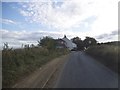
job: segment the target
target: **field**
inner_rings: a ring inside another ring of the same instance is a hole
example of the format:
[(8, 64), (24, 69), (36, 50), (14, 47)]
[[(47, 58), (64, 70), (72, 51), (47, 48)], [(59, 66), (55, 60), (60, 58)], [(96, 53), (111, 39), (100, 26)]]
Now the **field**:
[(28, 75), (34, 71), (35, 70), (39, 68), (43, 65), (50, 61), (51, 60), (55, 58), (68, 53), (69, 51), (66, 49), (58, 49), (50, 50), (40, 47), (33, 47), (31, 48), (27, 48), (19, 49), (11, 50), (13, 49), (3, 50), (2, 53), (2, 87), (4, 88), (8, 88), (15, 84), (18, 81), (22, 78)]
[(119, 52), (120, 48), (118, 45), (95, 45), (97, 46), (93, 46), (87, 49), (86, 52), (87, 53), (95, 58), (97, 58), (95, 59), (102, 63), (106, 66), (110, 68), (112, 70), (119, 73), (120, 75), (120, 69), (118, 69), (118, 64), (120, 64), (120, 62), (118, 58), (120, 58)]

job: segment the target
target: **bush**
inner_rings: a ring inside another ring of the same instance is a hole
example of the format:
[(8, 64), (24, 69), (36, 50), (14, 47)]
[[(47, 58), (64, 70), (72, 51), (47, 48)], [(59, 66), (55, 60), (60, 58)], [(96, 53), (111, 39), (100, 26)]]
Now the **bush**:
[(97, 46), (93, 46), (87, 49), (86, 52), (87, 53), (96, 58), (98, 58), (95, 60), (97, 60), (105, 65), (111, 69), (116, 72), (118, 72), (120, 73), (120, 68), (119, 71), (118, 70), (118, 64), (120, 64), (120, 61), (118, 61), (118, 57), (119, 59), (120, 57), (118, 54), (120, 52), (118, 52), (120, 49), (120, 47), (119, 46), (111, 45), (95, 45)]
[(30, 48), (17, 49), (13, 50), (12, 49), (8, 49), (2, 50), (2, 70), (3, 78), (2, 82), (3, 88), (10, 87), (13, 85), (24, 76), (29, 74), (35, 70), (40, 67), (44, 64), (57, 57), (61, 55), (63, 55), (69, 52), (65, 49), (61, 49), (49, 50), (45, 48), (39, 47), (35, 48), (37, 47), (31, 47), (33, 48), (28, 47)]

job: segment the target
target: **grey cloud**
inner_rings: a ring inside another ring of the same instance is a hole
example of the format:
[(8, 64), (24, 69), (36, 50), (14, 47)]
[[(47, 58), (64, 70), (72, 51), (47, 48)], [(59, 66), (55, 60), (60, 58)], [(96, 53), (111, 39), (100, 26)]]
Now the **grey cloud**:
[(61, 36), (61, 34), (57, 34), (44, 32), (35, 32), (28, 34), (24, 35), (21, 37), (17, 38), (18, 40), (27, 41), (34, 41), (38, 40), (44, 36), (50, 36), (55, 38), (59, 38), (57, 37)]
[(43, 34), (41, 33), (32, 33), (28, 34), (25, 34), (22, 36), (18, 38), (17, 39), (17, 40), (28, 41), (38, 40)]
[(116, 30), (114, 31), (113, 31), (109, 34), (106, 33), (95, 37), (97, 38), (95, 39), (111, 39), (115, 36), (118, 35), (118, 31)]
[(118, 31), (111, 31), (113, 32), (109, 35), (118, 35)]
[(97, 39), (101, 39), (105, 38), (109, 36), (108, 34), (103, 34), (98, 36), (97, 35)]
[(28, 34), (25, 30), (25, 32), (23, 31), (19, 32), (21, 31), (16, 31), (18, 32), (14, 31), (0, 30), (0, 33), (2, 33), (2, 42), (0, 43), (3, 43), (8, 42), (10, 46), (11, 46), (15, 47), (13, 46), (19, 47), (17, 46), (21, 47), (22, 44), (37, 44), (37, 40), (38, 40), (44, 36), (50, 36), (54, 38), (62, 37), (64, 35), (54, 32), (43, 32), (45, 31), (41, 32), (36, 32), (38, 31), (34, 32), (28, 32)]

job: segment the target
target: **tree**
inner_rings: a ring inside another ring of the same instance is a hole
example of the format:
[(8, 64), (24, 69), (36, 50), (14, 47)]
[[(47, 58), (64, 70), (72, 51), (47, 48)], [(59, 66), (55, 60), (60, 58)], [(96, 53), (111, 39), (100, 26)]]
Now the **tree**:
[(5, 44), (4, 42), (3, 50), (12, 50), (14, 48), (9, 48), (9, 46), (7, 42)]
[(30, 47), (32, 47), (32, 48), (36, 46), (33, 44), (31, 44)]
[(92, 46), (97, 44), (97, 40), (96, 42), (95, 38), (90, 37), (86, 37), (83, 42), (84, 42), (84, 45), (87, 49), (87, 47)]
[(83, 50), (84, 49), (84, 45), (82, 40), (78, 37), (75, 37), (71, 39), (73, 43), (75, 43), (77, 46), (77, 50)]
[(79, 37), (75, 37), (71, 39), (73, 43), (78, 44), (78, 43), (80, 39)]
[(55, 48), (55, 40), (51, 37), (45, 36), (47, 37), (42, 37), (44, 38), (39, 40), (41, 41), (38, 41), (38, 46), (41, 46), (50, 50)]
[(78, 45), (77, 43), (78, 50), (84, 50), (84, 44), (82, 40), (79, 40)]

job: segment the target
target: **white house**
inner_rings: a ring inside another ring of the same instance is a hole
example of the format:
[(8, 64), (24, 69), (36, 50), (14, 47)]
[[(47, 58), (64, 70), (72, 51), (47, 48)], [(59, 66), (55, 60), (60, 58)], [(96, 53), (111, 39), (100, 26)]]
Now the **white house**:
[(65, 43), (65, 44), (68, 49), (71, 50), (78, 47), (77, 46), (77, 45), (67, 38), (65, 34), (64, 38), (61, 39), (66, 42)]

